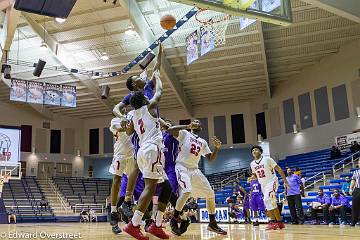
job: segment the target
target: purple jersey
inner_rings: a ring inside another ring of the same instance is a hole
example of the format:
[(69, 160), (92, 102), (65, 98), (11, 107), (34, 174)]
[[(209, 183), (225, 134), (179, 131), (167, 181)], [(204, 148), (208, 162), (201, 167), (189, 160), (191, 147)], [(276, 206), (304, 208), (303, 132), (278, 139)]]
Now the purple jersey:
[[(154, 90), (154, 82), (147, 79), (144, 88), (144, 94), (148, 99), (152, 99), (154, 95), (153, 89)], [(139, 138), (135, 131), (132, 135), (132, 136), (131, 140), (134, 147), (134, 158), (136, 161), (137, 157), (137, 153), (139, 148)], [(123, 98), (122, 103), (126, 105), (126, 106), (130, 105), (130, 100), (133, 95), (133, 93), (131, 92)]]
[(163, 132), (163, 140), (165, 148), (164, 150), (165, 162), (165, 171), (166, 173), (171, 172), (175, 172), (175, 161), (177, 157), (178, 153), (179, 142), (170, 134), (167, 132)]
[(331, 199), (331, 205), (335, 206), (339, 206), (340, 205), (345, 206), (351, 208), (351, 206), (348, 201), (346, 197), (342, 195), (339, 195), (339, 196), (337, 199), (334, 195)]
[(252, 195), (260, 195), (262, 194), (261, 190), (261, 186), (259, 182), (257, 181), (259, 180), (251, 180), (250, 184), (252, 193)]
[(244, 210), (246, 210), (250, 208), (249, 203), (249, 197), (248, 193), (241, 191), (241, 188), (239, 188), (239, 196), (240, 198), (243, 202), (243, 206)]

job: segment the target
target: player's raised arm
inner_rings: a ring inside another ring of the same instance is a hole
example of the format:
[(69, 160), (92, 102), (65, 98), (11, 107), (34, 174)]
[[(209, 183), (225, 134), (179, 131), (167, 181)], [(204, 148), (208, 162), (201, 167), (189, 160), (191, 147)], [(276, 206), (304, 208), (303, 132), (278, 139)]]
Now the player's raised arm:
[(156, 88), (156, 80), (155, 73), (156, 71), (160, 71), (160, 68), (162, 63), (162, 59), (163, 45), (161, 44), (159, 44), (159, 51), (156, 62), (155, 66), (154, 66), (152, 75), (151, 80), (154, 84), (154, 88)]
[(113, 109), (113, 113), (118, 117), (122, 117), (125, 114), (126, 104), (125, 104), (122, 102), (118, 103)]
[(215, 147), (213, 152), (206, 154), (206, 158), (211, 162), (215, 160), (219, 151), (221, 147), (222, 143), (215, 135), (212, 139), (214, 146)]
[(281, 175), (282, 179), (283, 177), (284, 183), (285, 188), (288, 188), (289, 187), (285, 174), (281, 168), (277, 165), (273, 168)]
[(186, 125), (181, 125), (173, 126), (167, 129), (167, 131), (168, 133), (176, 138), (179, 136), (179, 131), (184, 130), (190, 129), (188, 130), (197, 129), (198, 127), (198, 125), (192, 122), (190, 124)]
[(132, 135), (134, 132), (135, 131), (133, 121), (132, 120), (128, 121), (128, 122), (126, 126), (126, 131), (125, 131), (128, 136)]
[(156, 107), (160, 101), (163, 91), (163, 87), (162, 82), (160, 78), (160, 73), (159, 71), (155, 71), (154, 73), (156, 81), (156, 84), (155, 93), (153, 97), (150, 101), (148, 107), (150, 109), (155, 109)]

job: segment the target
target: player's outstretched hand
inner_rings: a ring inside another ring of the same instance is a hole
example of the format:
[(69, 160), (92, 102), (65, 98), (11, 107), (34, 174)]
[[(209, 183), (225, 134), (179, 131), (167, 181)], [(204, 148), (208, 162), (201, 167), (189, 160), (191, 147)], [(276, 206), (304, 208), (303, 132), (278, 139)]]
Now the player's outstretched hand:
[(212, 139), (213, 143), (215, 147), (216, 148), (220, 148), (222, 144), (222, 143), (215, 135)]
[(158, 69), (153, 72), (153, 76), (156, 78), (160, 78), (160, 70)]

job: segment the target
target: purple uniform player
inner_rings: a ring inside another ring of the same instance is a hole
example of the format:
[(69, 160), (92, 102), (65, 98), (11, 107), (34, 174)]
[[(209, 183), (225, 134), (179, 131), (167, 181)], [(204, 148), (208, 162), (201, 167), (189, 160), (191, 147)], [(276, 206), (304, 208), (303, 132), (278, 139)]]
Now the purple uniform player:
[[(144, 181), (141, 173), (140, 173), (137, 180), (135, 188), (133, 195), (134, 195), (134, 200), (137, 201), (138, 201), (139, 198), (144, 187)], [(128, 181), (128, 178), (126, 174), (123, 174), (122, 177), (120, 191), (120, 197), (125, 197), (126, 193), (126, 189)]]
[(171, 135), (167, 132), (163, 132), (163, 139), (165, 147), (164, 153), (165, 159), (165, 171), (167, 175), (169, 181), (172, 188), (172, 192), (177, 195), (178, 189), (178, 183), (175, 170), (175, 161), (177, 157), (178, 153), (179, 142)]
[(245, 223), (251, 222), (250, 221), (250, 206), (249, 195), (243, 187), (239, 186), (239, 197), (242, 201), (243, 205), (243, 211), (245, 218)]
[(265, 209), (261, 188), (261, 186), (257, 179), (252, 179), (250, 182), (251, 191), (250, 196), (250, 208), (253, 212), (254, 210), (254, 220), (253, 225), (255, 226), (259, 226), (258, 218), (259, 212), (257, 211), (264, 211)]

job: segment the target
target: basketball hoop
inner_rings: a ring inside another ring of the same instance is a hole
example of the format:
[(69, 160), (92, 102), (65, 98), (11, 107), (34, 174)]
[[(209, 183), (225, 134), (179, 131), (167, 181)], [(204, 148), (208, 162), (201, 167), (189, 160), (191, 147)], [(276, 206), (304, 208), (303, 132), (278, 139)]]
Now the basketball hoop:
[(211, 11), (206, 9), (200, 9), (195, 16), (195, 18), (204, 28), (212, 33), (214, 37), (214, 40), (215, 46), (221, 46), (225, 44), (226, 42), (226, 30), (227, 28), (229, 23), (230, 15), (224, 13)]

